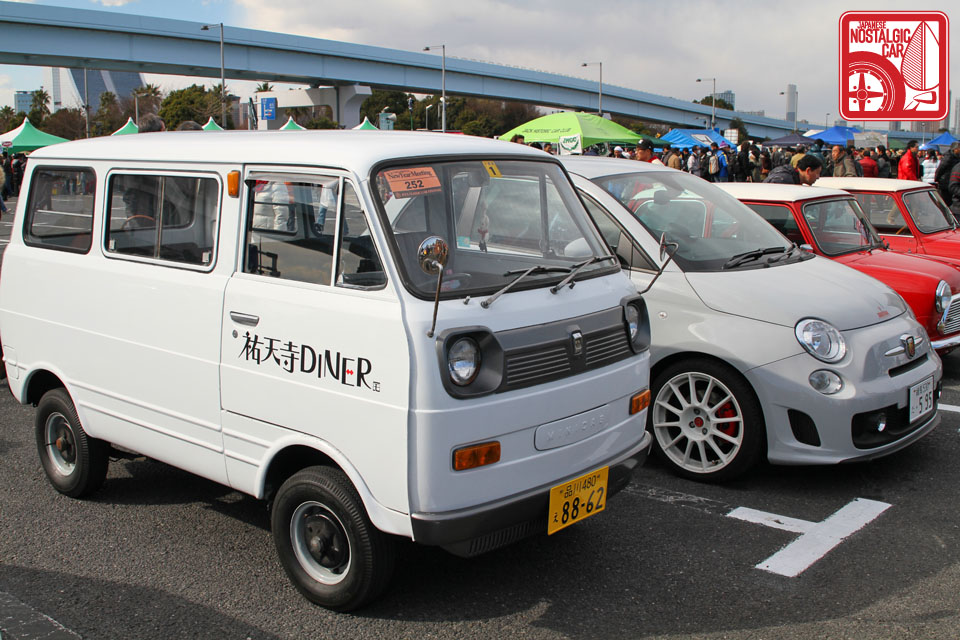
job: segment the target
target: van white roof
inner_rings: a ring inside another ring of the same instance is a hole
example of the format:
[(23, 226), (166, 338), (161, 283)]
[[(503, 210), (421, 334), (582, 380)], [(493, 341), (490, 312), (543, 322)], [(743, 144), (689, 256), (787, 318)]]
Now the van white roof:
[(850, 197), (850, 194), (842, 190), (799, 185), (768, 183), (716, 183), (717, 186), (740, 200), (756, 200), (790, 202), (794, 202), (826, 197)]
[(866, 177), (822, 177), (816, 181), (815, 186), (820, 187), (828, 187), (836, 189), (845, 189), (864, 190), (884, 192), (890, 192), (933, 187), (929, 184), (919, 181)]
[(307, 130), (303, 131), (175, 131), (100, 137), (57, 144), (37, 150), (29, 156), (34, 159), (136, 161), (221, 163), (233, 165), (244, 164), (271, 164), (339, 167), (352, 170), (362, 177), (367, 177), (373, 165), (385, 159), (473, 154), (492, 156), (514, 155), (547, 160), (548, 155), (537, 149), (518, 144), (464, 135), (423, 132), (339, 130)]

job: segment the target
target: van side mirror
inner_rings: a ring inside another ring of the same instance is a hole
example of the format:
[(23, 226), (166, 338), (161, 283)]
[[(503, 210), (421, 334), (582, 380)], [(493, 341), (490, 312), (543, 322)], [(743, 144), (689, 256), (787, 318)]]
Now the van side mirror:
[(449, 256), (449, 247), (445, 240), (438, 236), (429, 236), (422, 241), (417, 251), (417, 256), (420, 268), (429, 275), (438, 275), (432, 324), (427, 336), (432, 338), (435, 331), (439, 300), (443, 277), (443, 271)]
[(665, 232), (660, 235), (659, 254), (662, 263), (654, 277), (643, 291), (638, 292), (642, 295), (651, 289), (653, 285), (663, 272), (673, 257), (675, 252), (679, 249), (679, 244), (675, 242), (667, 242), (665, 236)]

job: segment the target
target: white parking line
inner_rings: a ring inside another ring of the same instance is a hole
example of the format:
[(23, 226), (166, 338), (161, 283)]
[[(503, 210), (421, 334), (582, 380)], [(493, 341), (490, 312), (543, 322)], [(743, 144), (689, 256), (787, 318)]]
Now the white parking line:
[(845, 506), (822, 522), (817, 523), (786, 517), (742, 507), (735, 509), (728, 514), (729, 517), (799, 533), (800, 537), (769, 558), (756, 565), (756, 568), (787, 577), (795, 577), (819, 560), (848, 537), (876, 518), (892, 505), (886, 503), (858, 498)]
[(947, 411), (949, 412), (960, 413), (960, 406), (955, 405), (943, 404), (942, 403), (937, 406), (941, 410)]

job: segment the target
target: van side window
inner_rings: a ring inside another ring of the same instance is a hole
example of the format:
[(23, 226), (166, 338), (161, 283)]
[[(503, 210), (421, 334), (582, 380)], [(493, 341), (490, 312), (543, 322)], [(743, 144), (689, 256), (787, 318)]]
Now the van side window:
[(254, 177), (247, 181), (249, 195), (247, 228), (245, 245), (247, 249), (244, 272), (316, 284), (331, 285), (337, 221), (337, 206), (340, 187), (340, 178), (319, 176), (283, 176), (270, 174)]
[(339, 262), (337, 284), (344, 286), (370, 288), (381, 287), (386, 284), (386, 278), (382, 263), (373, 240), (357, 194), (351, 183), (345, 181), (343, 190)]
[(25, 224), (25, 242), (29, 245), (85, 253), (91, 248), (96, 177), (92, 169), (82, 168), (54, 168), (38, 167), (33, 174)]
[(207, 177), (166, 176), (114, 174), (109, 181), (107, 196), (108, 205), (105, 244), (106, 251), (113, 254), (146, 257), (193, 265), (210, 266), (213, 260), (218, 217), (220, 185), (216, 179)]

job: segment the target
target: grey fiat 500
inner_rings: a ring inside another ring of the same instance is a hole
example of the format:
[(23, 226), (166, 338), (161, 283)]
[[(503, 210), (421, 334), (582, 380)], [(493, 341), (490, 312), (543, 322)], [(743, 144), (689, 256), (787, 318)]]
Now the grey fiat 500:
[(835, 463), (883, 456), (913, 443), (938, 425), (937, 407), (942, 368), (922, 326), (918, 324), (900, 296), (880, 281), (798, 248), (746, 206), (708, 182), (685, 173), (646, 163), (612, 159), (570, 157), (563, 161), (595, 222), (639, 289), (653, 286), (645, 295), (651, 319), (651, 408), (647, 418), (657, 448), (680, 475), (701, 479), (725, 480), (742, 473), (763, 457), (777, 464)]

